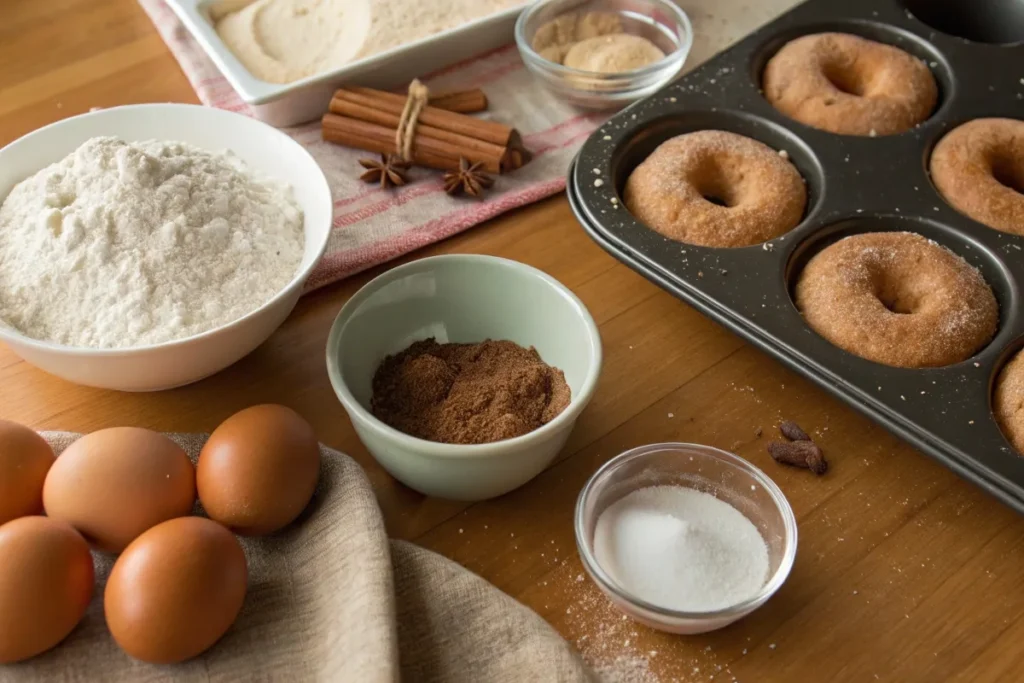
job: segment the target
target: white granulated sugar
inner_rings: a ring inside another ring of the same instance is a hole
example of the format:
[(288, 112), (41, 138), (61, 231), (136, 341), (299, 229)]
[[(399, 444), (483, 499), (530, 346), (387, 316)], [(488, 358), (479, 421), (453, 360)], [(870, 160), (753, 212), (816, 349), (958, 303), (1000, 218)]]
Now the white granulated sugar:
[(722, 609), (752, 597), (763, 587), (770, 569), (767, 546), (754, 524), (737, 509), (709, 494), (680, 486), (655, 486), (634, 491), (608, 507), (600, 516), (595, 528), (594, 549), (597, 562), (628, 592), (655, 605), (676, 610), (700, 612)]
[(127, 143), (113, 137), (91, 138), (62, 161), (50, 165), (14, 187), (0, 207), (0, 324), (6, 323), (30, 337), (76, 347), (117, 348), (155, 344), (196, 335), (234, 321), (254, 311), (283, 289), (296, 273), (304, 251), (303, 214), (288, 185), (255, 176), (240, 159), (228, 153), (211, 153), (183, 143), (152, 141)]

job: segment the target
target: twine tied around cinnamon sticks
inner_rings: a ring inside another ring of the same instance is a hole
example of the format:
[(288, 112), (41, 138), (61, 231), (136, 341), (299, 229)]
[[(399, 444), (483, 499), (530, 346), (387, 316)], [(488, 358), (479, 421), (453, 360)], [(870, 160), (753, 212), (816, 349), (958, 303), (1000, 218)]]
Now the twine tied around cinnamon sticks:
[(487, 100), (479, 90), (432, 97), (427, 87), (418, 81), (413, 81), (406, 96), (357, 86), (347, 86), (336, 91), (322, 120), (322, 137), (326, 141), (385, 155), (396, 154), (412, 164), (449, 171), (458, 171), (460, 158), (482, 165), (482, 169), (490, 173), (503, 173), (517, 169), (529, 161), (530, 157), (517, 130), (505, 124), (476, 118), (458, 112), (481, 110)]
[(398, 124), (395, 139), (396, 152), (403, 161), (412, 162), (412, 145), (419, 116), (429, 99), (429, 89), (417, 79), (414, 79), (409, 86), (407, 99)]

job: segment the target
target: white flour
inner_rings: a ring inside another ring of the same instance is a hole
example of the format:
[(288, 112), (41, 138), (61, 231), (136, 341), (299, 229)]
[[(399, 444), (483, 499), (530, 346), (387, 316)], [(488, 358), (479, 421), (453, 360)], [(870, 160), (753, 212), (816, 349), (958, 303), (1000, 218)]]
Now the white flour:
[(296, 272), (304, 251), (303, 216), (290, 187), (267, 179), (257, 179), (239, 159), (228, 153), (210, 153), (183, 143), (153, 141), (126, 143), (115, 138), (92, 138), (64, 159), (16, 185), (0, 207), (0, 320), (30, 337), (71, 346), (113, 348), (154, 344), (191, 336), (227, 324), (255, 310), (284, 288)]
[(597, 561), (621, 586), (634, 595), (658, 606), (684, 611), (705, 612), (727, 607), (754, 596), (766, 582), (769, 566), (767, 546), (754, 524), (734, 507), (708, 494), (680, 486), (655, 486), (634, 491), (611, 505), (601, 514), (595, 527), (594, 550)]

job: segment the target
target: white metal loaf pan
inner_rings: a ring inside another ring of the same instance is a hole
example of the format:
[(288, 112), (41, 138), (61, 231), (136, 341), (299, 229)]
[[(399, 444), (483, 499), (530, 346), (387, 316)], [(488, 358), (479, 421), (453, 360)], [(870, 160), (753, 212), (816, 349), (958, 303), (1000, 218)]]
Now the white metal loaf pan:
[(215, 30), (211, 12), (228, 1), (233, 9), (246, 6), (247, 2), (236, 0), (167, 0), (169, 5), (244, 102), (252, 108), (257, 118), (277, 127), (289, 126), (317, 119), (326, 111), (331, 95), (340, 85), (355, 84), (383, 88), (398, 87), (411, 80), (462, 60), (512, 42), (515, 22), (527, 0), (521, 5), (463, 25), (351, 63), (339, 69), (285, 84), (270, 83), (254, 77), (223, 43)]

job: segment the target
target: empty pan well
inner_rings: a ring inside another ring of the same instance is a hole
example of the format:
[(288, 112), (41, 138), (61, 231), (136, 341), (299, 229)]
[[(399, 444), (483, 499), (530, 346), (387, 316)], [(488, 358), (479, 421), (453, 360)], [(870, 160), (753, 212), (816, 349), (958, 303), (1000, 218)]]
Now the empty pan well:
[(1007, 44), (1024, 42), (1024, 0), (903, 0), (905, 6), (915, 18), (933, 28), (947, 34), (982, 43)]

